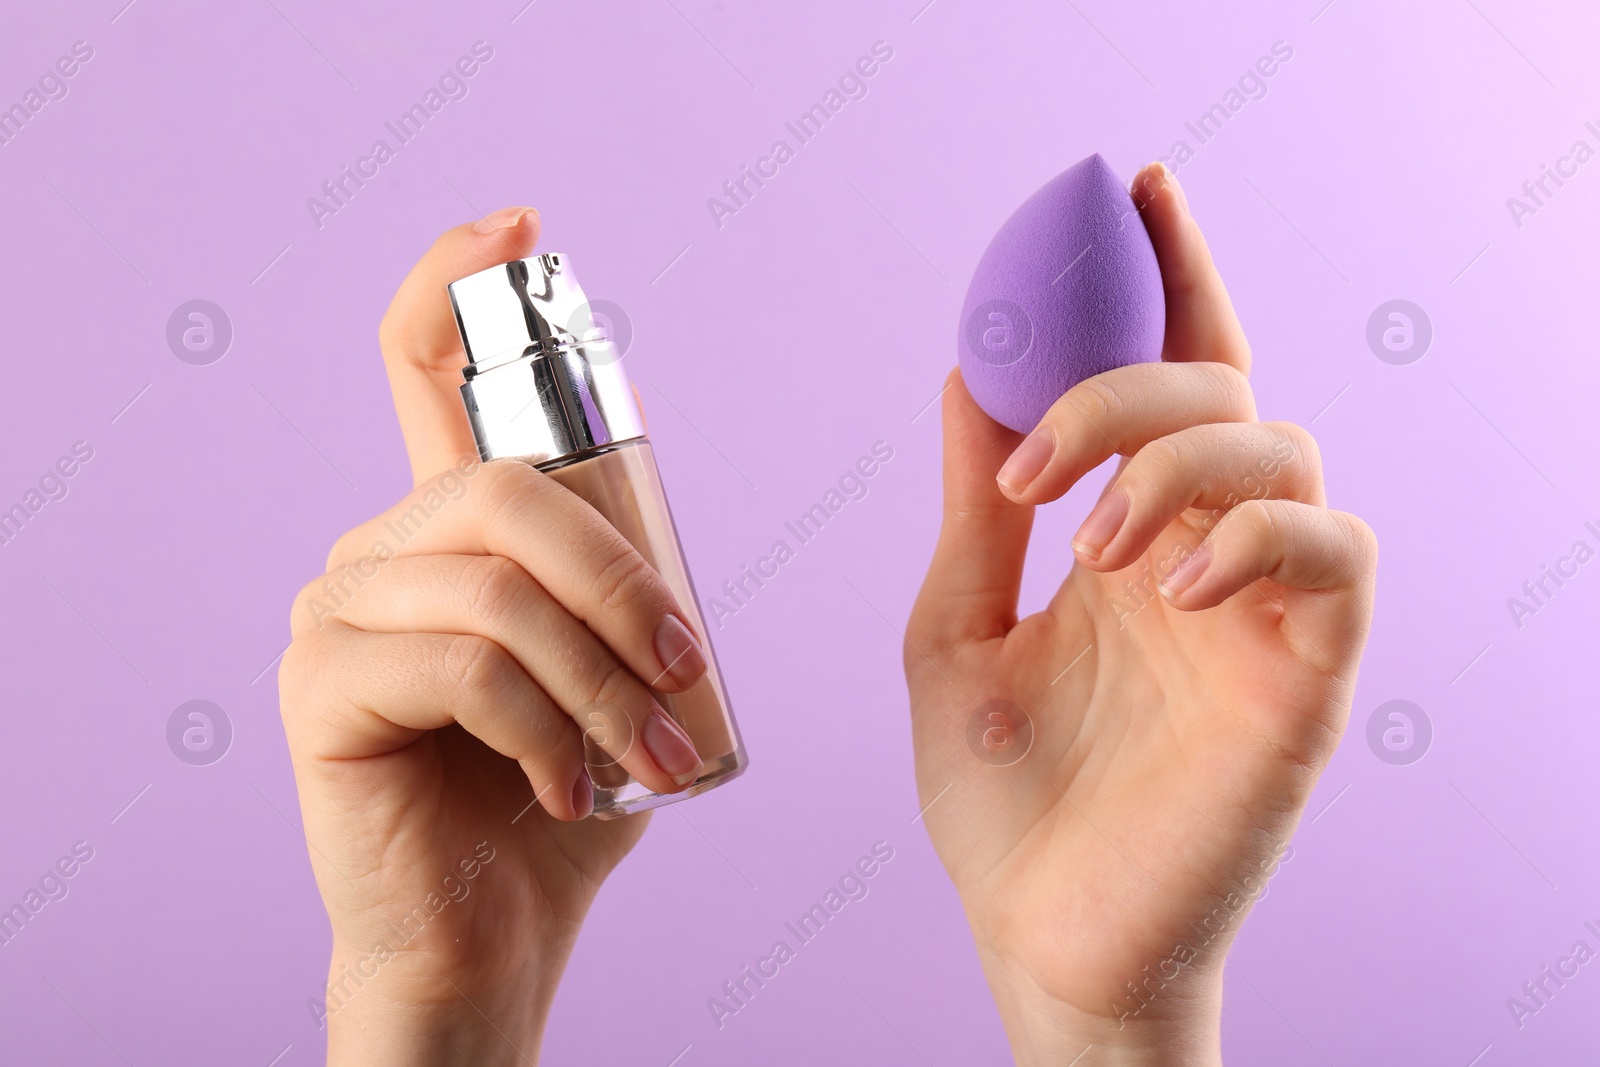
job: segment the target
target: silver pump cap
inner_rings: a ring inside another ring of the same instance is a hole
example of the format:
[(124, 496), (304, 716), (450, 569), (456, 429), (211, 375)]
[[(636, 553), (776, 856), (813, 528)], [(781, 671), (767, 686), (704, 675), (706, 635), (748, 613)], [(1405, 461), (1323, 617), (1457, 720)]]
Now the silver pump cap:
[(558, 465), (587, 450), (645, 436), (645, 429), (634, 392), (622, 368), (617, 345), (598, 322), (563, 253), (548, 253), (486, 269), (447, 286), (468, 359), (461, 391), (481, 459), (520, 457), (538, 465)]

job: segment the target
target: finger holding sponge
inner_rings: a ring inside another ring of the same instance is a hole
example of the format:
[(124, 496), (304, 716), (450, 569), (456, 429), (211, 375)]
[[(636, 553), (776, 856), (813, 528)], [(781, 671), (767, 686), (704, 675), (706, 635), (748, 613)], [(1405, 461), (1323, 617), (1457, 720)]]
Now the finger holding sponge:
[(1103, 157), (1096, 153), (1067, 169), (1028, 198), (1003, 224), (978, 262), (962, 310), (959, 361), (966, 386), (981, 408), (999, 423), (1022, 433), (1034, 428), (1054, 402), (1080, 381), (1116, 367), (1160, 360), (1165, 324), (1165, 300), (1155, 251), (1133, 198)]

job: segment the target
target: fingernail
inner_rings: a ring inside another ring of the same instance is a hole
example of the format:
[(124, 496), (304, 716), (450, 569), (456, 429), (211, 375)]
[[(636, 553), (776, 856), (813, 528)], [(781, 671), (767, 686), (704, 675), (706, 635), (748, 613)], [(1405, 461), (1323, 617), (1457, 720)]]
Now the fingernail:
[(1194, 584), (1205, 571), (1211, 559), (1210, 547), (1203, 543), (1182, 560), (1170, 575), (1158, 582), (1160, 590), (1170, 599), (1175, 598)]
[(594, 799), (592, 782), (586, 766), (581, 766), (572, 790), (572, 804), (576, 818), (581, 819), (588, 817), (592, 812)]
[(1152, 190), (1152, 186), (1171, 185), (1173, 174), (1163, 161), (1157, 160), (1147, 165), (1143, 173), (1151, 172), (1144, 182), (1145, 187), (1142, 191), (1144, 201), (1147, 206)]
[(1113, 490), (1099, 501), (1086, 519), (1072, 540), (1072, 546), (1079, 555), (1091, 562), (1097, 561), (1123, 525), (1129, 513), (1129, 500), (1127, 494), (1120, 490)]
[(491, 234), (497, 230), (513, 228), (526, 216), (536, 212), (532, 207), (509, 207), (498, 210), (474, 222), (472, 229), (479, 234)]
[(1154, 190), (1167, 180), (1169, 173), (1164, 163), (1157, 161), (1148, 164), (1136, 174), (1129, 190), (1139, 212), (1143, 212), (1150, 204)]
[(680, 727), (661, 708), (654, 708), (647, 717), (641, 732), (645, 749), (663, 771), (679, 786), (693, 781), (699, 774), (702, 764), (694, 745)]
[(1014, 495), (1024, 492), (1043, 470), (1053, 455), (1055, 448), (1054, 436), (1047, 427), (1039, 427), (1030, 433), (1006, 461), (998, 473), (997, 481)]
[(678, 686), (686, 686), (700, 677), (706, 671), (706, 661), (699, 644), (685, 624), (675, 616), (667, 615), (658, 626), (653, 639), (654, 647), (662, 669), (652, 685), (659, 683), (662, 677), (670, 676)]

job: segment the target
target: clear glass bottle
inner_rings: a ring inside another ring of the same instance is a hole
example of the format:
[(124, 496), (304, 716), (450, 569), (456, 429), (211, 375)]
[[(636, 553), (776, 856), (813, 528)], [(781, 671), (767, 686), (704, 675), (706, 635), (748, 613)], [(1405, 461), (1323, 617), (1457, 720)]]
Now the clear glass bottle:
[(462, 393), (482, 460), (517, 457), (536, 466), (597, 508), (668, 583), (706, 655), (707, 673), (690, 689), (673, 695), (652, 690), (660, 705), (688, 734), (705, 764), (702, 774), (681, 793), (659, 794), (638, 783), (592, 743), (586, 746), (595, 795), (594, 816), (614, 817), (684, 799), (728, 782), (745, 768), (747, 759), (709, 640), (635, 396), (620, 363), (618, 347), (598, 323), (563, 254), (547, 253), (485, 270), (449, 285), (449, 292), (468, 358)]

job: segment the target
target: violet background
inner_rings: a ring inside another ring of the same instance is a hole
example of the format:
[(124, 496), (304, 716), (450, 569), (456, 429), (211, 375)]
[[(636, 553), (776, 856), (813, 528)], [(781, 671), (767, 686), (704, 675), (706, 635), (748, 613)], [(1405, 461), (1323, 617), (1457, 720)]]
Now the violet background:
[[(1225, 1044), (1231, 1063), (1591, 1064), (1600, 1030), (1600, 971), (1588, 966), (1519, 1032), (1505, 1002), (1600, 920), (1595, 814), (1594, 620), (1600, 564), (1590, 564), (1519, 630), (1505, 603), (1599, 519), (1593, 313), (1600, 162), (1591, 162), (1519, 230), (1505, 202), (1600, 119), (1599, 14), (1591, 5), (1468, 0), (1189, 4), (895, 2), (359, 3), (78, 0), (0, 14), (0, 102), (10, 104), (79, 39), (95, 56), (1, 153), (0, 341), (12, 383), (1, 402), (0, 506), (10, 507), (80, 438), (96, 455), (0, 554), (7, 744), (0, 748), (0, 905), (10, 906), (80, 838), (96, 856), (0, 955), (0, 1057), (9, 1063), (317, 1064), (323, 1039), (305, 1005), (323, 980), (327, 928), (309, 871), (273, 684), (292, 594), (319, 571), (333, 537), (399, 498), (410, 484), (374, 336), (396, 282), (438, 231), (504, 204), (538, 205), (548, 248), (570, 252), (590, 293), (626, 308), (637, 336), (629, 356), (702, 595), (752, 562), (876, 440), (891, 442), (894, 461), (715, 638), (754, 764), (742, 782), (659, 815), (644, 843), (603, 890), (565, 980), (546, 1045), (546, 1063), (992, 1063), (1007, 1056), (957, 901), (924, 837), (912, 782), (898, 634), (936, 533), (939, 430), (933, 399), (950, 364), (964, 283), (991, 233), (1025, 195), (1079, 157), (1101, 150), (1124, 176), (1161, 155), (1279, 39), (1294, 59), (1179, 172), (1254, 345), (1261, 415), (1310, 423), (1323, 444), (1332, 503), (1368, 518), (1382, 540), (1380, 599), (1348, 736), (1313, 798), (1290, 861), (1248, 921), (1229, 965)], [(871, 886), (719, 1033), (705, 1003), (879, 839), (897, 853)], [(495, 58), (348, 206), (317, 229), (304, 203), (480, 39)], [(747, 207), (717, 228), (705, 204), (880, 39), (894, 59)], [(1381, 363), (1364, 341), (1368, 315), (1392, 297), (1416, 301), (1433, 321), (1432, 350), (1408, 367)], [(1387, 766), (1365, 744), (1366, 719), (1389, 699), (1415, 700), (1433, 721), (1433, 747), (1419, 763)], [(235, 731), (230, 752), (209, 767), (180, 763), (164, 739), (172, 709), (197, 697), (224, 707)], [(193, 297), (223, 306), (236, 334), (220, 362), (191, 367), (167, 349), (167, 316)], [(1024, 606), (1040, 606), (1070, 560), (1066, 543), (1101, 478), (1041, 516)]]

